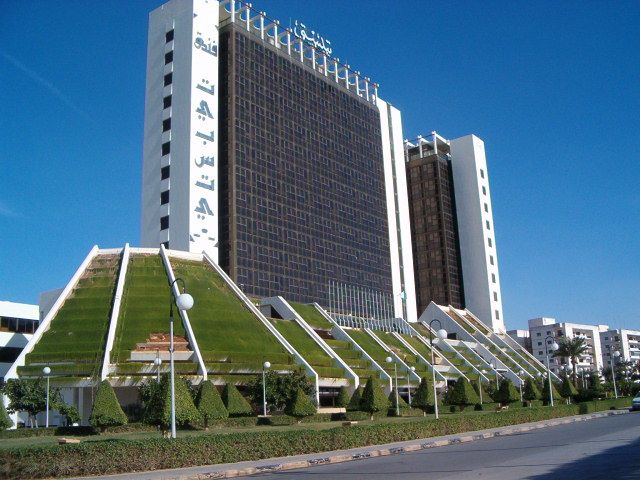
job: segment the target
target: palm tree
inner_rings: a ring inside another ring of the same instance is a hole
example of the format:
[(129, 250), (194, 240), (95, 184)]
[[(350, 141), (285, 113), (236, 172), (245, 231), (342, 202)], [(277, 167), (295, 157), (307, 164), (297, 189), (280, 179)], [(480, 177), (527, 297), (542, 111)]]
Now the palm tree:
[(553, 354), (554, 357), (561, 357), (570, 359), (572, 364), (573, 372), (573, 377), (574, 385), (577, 381), (577, 368), (578, 358), (582, 355), (588, 352), (590, 347), (587, 344), (585, 338), (580, 337), (568, 338), (561, 338), (559, 342), (559, 347)]

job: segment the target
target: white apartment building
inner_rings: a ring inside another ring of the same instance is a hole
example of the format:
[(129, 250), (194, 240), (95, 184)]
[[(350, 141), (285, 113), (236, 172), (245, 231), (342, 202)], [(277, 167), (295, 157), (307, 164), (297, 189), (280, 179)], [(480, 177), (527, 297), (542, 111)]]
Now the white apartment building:
[(557, 322), (555, 318), (545, 317), (539, 317), (528, 321), (532, 353), (541, 362), (546, 363), (546, 355), (548, 350), (550, 368), (555, 373), (561, 373), (564, 364), (571, 363), (568, 359), (553, 357), (550, 346), (554, 341), (559, 342), (561, 338), (567, 338), (584, 337), (589, 348), (588, 352), (579, 358), (578, 371), (600, 371), (603, 367), (603, 351), (601, 345), (601, 333), (609, 331), (607, 325), (592, 325)]
[(635, 363), (640, 362), (640, 331), (636, 330), (620, 329), (612, 329), (599, 334), (602, 347), (605, 368), (611, 367), (611, 353), (619, 350), (620, 356), (617, 361), (630, 361)]

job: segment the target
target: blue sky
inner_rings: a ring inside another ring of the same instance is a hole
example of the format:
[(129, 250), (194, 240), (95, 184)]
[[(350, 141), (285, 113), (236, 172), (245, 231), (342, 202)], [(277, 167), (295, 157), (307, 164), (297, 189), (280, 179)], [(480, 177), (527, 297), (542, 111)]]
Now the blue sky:
[[(568, 321), (640, 328), (637, 302), (640, 295), (640, 147), (640, 2), (447, 2), (371, 1), (367, 2), (256, 0), (253, 4), (286, 25), (297, 18), (330, 39), (336, 55), (381, 84), (380, 95), (402, 110), (406, 137), (436, 130), (449, 139), (474, 132), (486, 142), (505, 315), (508, 328), (524, 328), (528, 318), (544, 315)], [(112, 247), (138, 243), (147, 19), (147, 13), (163, 2), (159, 0), (113, 1), (51, 1), (4, 0), (0, 38), (0, 299), (36, 303), (38, 292), (64, 285), (92, 246)]]

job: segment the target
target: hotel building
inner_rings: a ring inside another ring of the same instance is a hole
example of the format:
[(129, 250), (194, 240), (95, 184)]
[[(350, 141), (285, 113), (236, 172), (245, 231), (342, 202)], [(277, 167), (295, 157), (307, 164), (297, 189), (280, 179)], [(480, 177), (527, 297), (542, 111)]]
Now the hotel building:
[(636, 363), (640, 362), (640, 331), (636, 330), (620, 329), (613, 329), (599, 333), (602, 347), (602, 353), (604, 360), (603, 364), (605, 368), (610, 368), (612, 359), (611, 354), (616, 351), (620, 351), (620, 356), (615, 362), (626, 361)]
[(331, 56), (330, 43), (297, 22), (292, 30), (240, 1), (172, 0), (150, 13), (145, 110), (141, 244), (147, 247), (165, 247), (199, 253), (205, 250), (247, 294), (258, 296), (284, 295), (295, 301), (327, 303), (330, 283), (336, 281), (393, 296), (394, 316), (416, 320), (411, 242), (405, 176), (400, 112), (378, 97), (378, 86), (367, 77)]

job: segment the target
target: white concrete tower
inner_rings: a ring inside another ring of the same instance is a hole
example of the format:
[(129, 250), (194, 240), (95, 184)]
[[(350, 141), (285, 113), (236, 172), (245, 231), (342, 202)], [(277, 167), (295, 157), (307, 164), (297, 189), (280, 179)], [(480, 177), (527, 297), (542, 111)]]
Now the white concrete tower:
[(145, 107), (142, 199), (141, 244), (146, 247), (158, 247), (161, 242), (173, 249), (195, 252), (205, 251), (217, 261), (218, 255), (218, 174), (217, 170), (218, 114), (218, 40), (219, 2), (212, 0), (172, 0), (150, 13), (149, 21)]
[(505, 327), (503, 315), (495, 231), (493, 219), (487, 166), (483, 141), (473, 134), (450, 141), (453, 179), (459, 235), (465, 306), (487, 325), (497, 332), (505, 332)]

